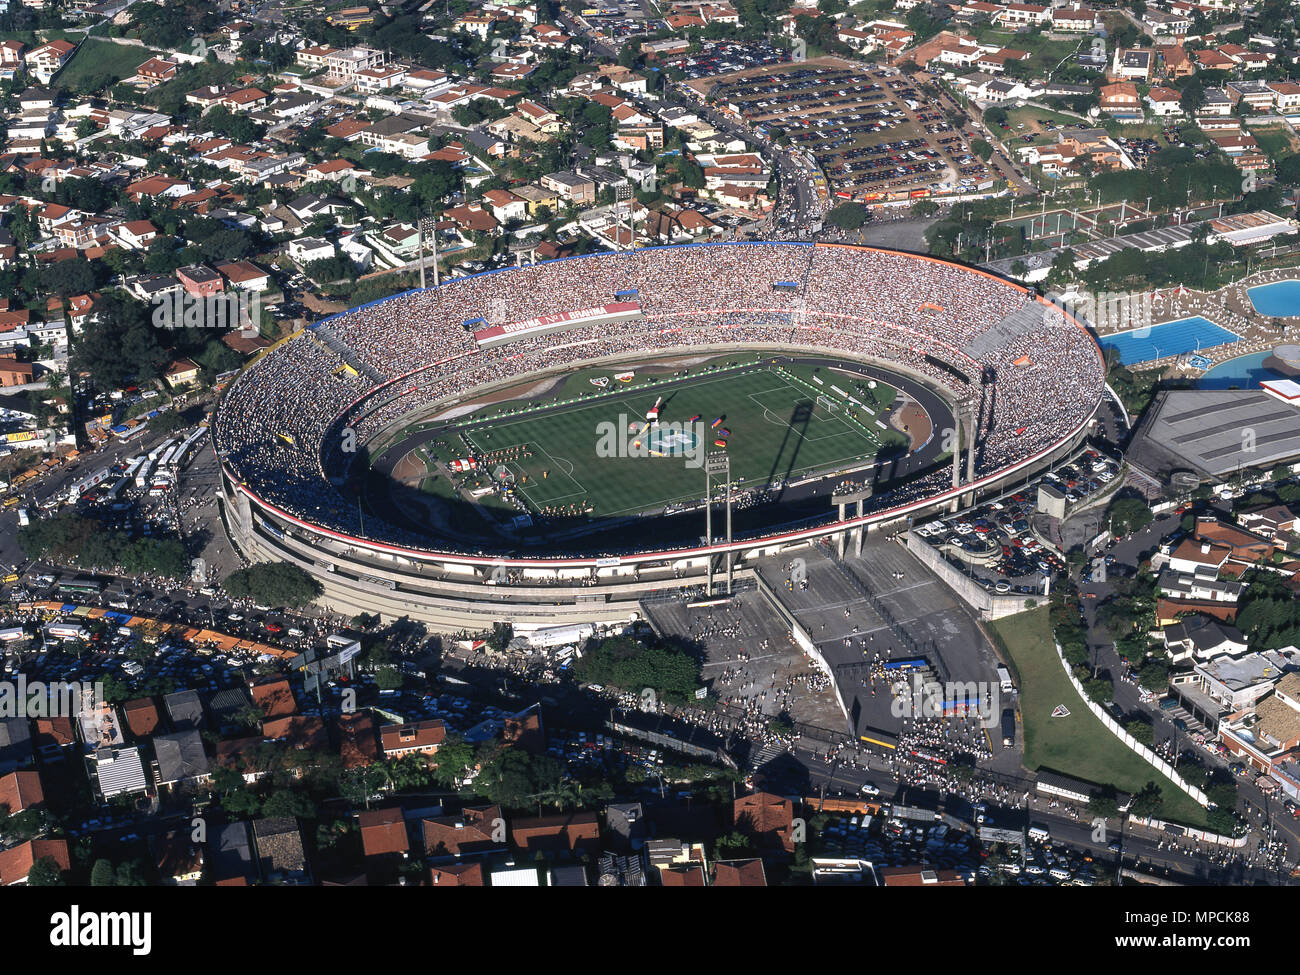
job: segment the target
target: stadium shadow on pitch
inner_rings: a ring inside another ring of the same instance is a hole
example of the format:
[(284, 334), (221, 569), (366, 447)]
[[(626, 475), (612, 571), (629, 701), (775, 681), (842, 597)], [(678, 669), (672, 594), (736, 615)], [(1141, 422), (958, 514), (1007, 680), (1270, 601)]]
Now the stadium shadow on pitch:
[[(426, 537), (429, 547), (511, 555), (518, 552), (544, 552), (560, 555), (589, 555), (651, 547), (676, 547), (697, 543), (705, 529), (703, 506), (670, 515), (657, 510), (645, 515), (602, 517), (598, 512), (534, 522), (526, 527), (511, 527), (511, 519), (519, 512), (457, 497), (437, 496), (373, 471), (366, 487), (365, 518), (377, 518)], [(773, 492), (770, 500), (733, 509), (733, 532), (739, 538), (812, 524), (833, 514), (830, 478), (810, 485)], [(948, 465), (933, 462), (914, 470), (907, 464), (908, 456), (899, 449), (871, 471), (873, 494), (884, 495), (913, 479)], [(714, 530), (719, 534), (723, 521), (722, 505), (714, 503)], [(435, 505), (439, 515), (424, 520), (412, 514)]]

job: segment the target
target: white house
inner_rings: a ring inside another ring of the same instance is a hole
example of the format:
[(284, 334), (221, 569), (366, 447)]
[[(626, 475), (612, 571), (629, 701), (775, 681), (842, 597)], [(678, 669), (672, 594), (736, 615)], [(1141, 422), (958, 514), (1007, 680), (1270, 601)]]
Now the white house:
[(291, 259), (301, 266), (305, 266), (315, 261), (331, 258), (335, 256), (335, 247), (330, 241), (318, 238), (307, 237), (290, 241), (286, 246), (286, 250)]

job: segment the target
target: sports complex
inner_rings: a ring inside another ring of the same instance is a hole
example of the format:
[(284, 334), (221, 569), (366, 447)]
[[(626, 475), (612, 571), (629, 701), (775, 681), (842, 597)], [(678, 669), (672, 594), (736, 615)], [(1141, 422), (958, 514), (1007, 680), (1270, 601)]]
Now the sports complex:
[(294, 561), (319, 579), (331, 610), (403, 616), (478, 631), (501, 619), (523, 627), (627, 619), (648, 594), (707, 585), (719, 571), (744, 574), (755, 559), (831, 537), (843, 540), (1029, 476), (1073, 449), (1086, 433), (1105, 384), (1100, 350), (1083, 325), (1034, 293), (985, 272), (927, 257), (863, 247), (791, 243), (733, 243), (651, 248), (570, 258), (494, 271), (406, 293), (325, 319), (268, 349), (229, 386), (213, 420), (227, 531), (248, 559)]

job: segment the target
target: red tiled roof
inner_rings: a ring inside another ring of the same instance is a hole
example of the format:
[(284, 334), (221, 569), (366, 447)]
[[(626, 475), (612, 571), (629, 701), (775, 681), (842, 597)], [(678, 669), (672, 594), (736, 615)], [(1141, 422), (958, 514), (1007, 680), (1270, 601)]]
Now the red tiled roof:
[(405, 853), (409, 850), (409, 842), (404, 818), (400, 806), (382, 809), (370, 810), (360, 813), (359, 822), (364, 854), (368, 856)]
[(53, 857), (63, 871), (71, 870), (67, 841), (60, 839), (35, 839), (0, 852), (0, 884), (8, 885), (24, 881), (36, 862), (47, 857)]

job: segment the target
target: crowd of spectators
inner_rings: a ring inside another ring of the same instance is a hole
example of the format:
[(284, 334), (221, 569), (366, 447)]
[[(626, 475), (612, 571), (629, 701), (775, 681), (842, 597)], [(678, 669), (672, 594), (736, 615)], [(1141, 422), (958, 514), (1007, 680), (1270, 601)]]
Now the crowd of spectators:
[[(362, 533), (359, 505), (340, 491), (361, 444), (476, 389), (544, 371), (576, 369), (596, 361), (706, 348), (743, 347), (844, 355), (894, 364), (978, 405), (977, 477), (986, 476), (1057, 443), (1086, 420), (1102, 392), (1103, 372), (1095, 344), (1080, 328), (1058, 316), (1024, 314), (1033, 298), (1015, 286), (959, 266), (896, 253), (848, 247), (783, 244), (732, 245), (643, 250), (556, 261), (447, 282), (439, 288), (405, 294), (333, 317), (269, 352), (234, 383), (215, 420), (215, 444), (227, 468), (260, 497), (304, 519), (352, 534)], [(643, 314), (634, 320), (595, 322), (480, 349), (473, 329), (607, 304), (634, 289)], [(869, 502), (868, 511), (892, 507), (950, 486), (950, 474), (938, 471)], [(431, 540), (366, 515), (364, 535), (429, 549)], [(976, 360), (969, 352), (975, 339), (1001, 323), (998, 340)]]

